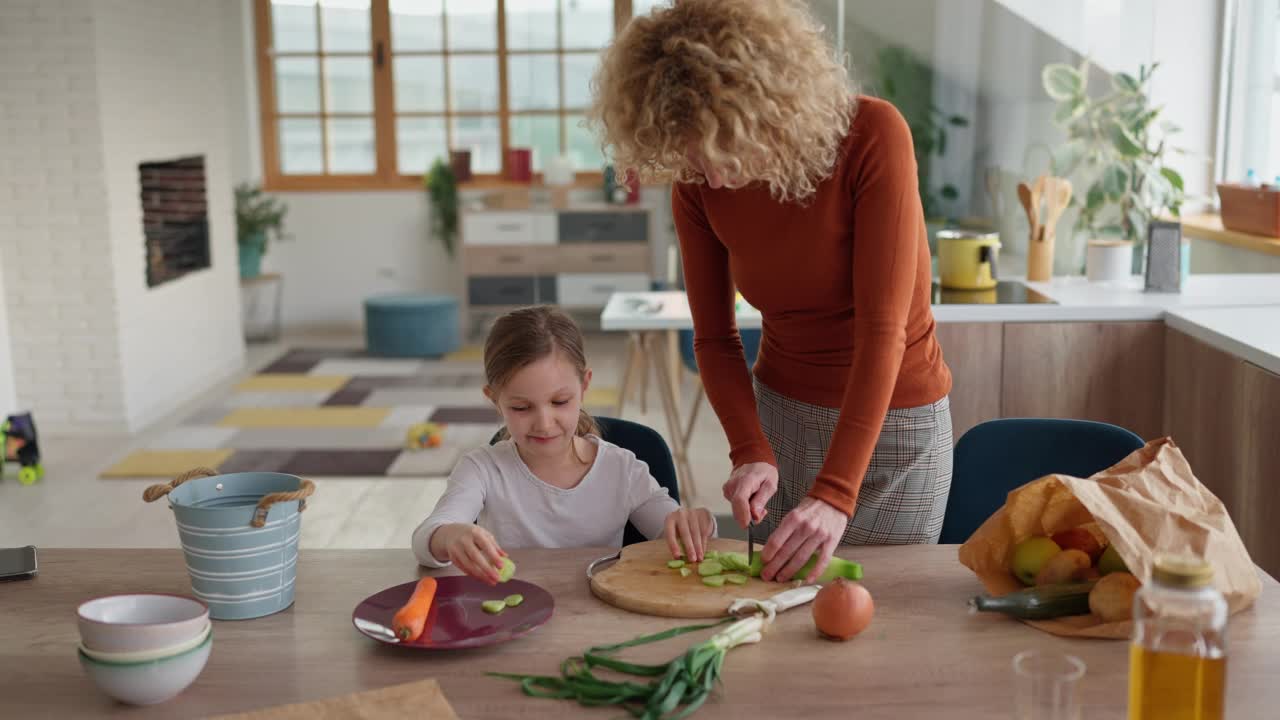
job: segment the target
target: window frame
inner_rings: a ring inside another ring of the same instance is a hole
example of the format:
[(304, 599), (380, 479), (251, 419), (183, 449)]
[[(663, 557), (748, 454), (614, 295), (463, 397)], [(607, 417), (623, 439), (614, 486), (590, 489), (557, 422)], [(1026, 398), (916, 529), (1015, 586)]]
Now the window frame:
[[(364, 56), (356, 52), (324, 52), (319, 6), (317, 2), (317, 49), (313, 52), (273, 52), (271, 0), (254, 0), (255, 61), (258, 84), (258, 110), (263, 186), (267, 191), (374, 190), (421, 189), (424, 175), (398, 173), (393, 57), (391, 38), (390, 0), (370, 0), (370, 58), (373, 82), (374, 172), (370, 174), (285, 174), (281, 169), (278, 120), (294, 114), (278, 112), (274, 70), (276, 57), (317, 57), (320, 62), (320, 113), (301, 113), (297, 115), (320, 118), (322, 162), (328, 166), (327, 118), (342, 116), (327, 111), (323, 71), (325, 57)], [(556, 110), (511, 111), (507, 73), (508, 56), (551, 53), (547, 50), (508, 50), (506, 35), (506, 0), (497, 0), (497, 50), (499, 103), (497, 112), (455, 112), (450, 106), (448, 73), (445, 78), (445, 110), (438, 113), (413, 112), (407, 116), (444, 118), (447, 124), (455, 117), (474, 115), (498, 118), (502, 168), (498, 174), (475, 174), (471, 180), (459, 184), (464, 188), (523, 186), (528, 184), (505, 180), (512, 116), (572, 116), (564, 104), (565, 90), (562, 80)], [(633, 0), (613, 0), (615, 36), (632, 16)], [(576, 172), (575, 186), (597, 187), (603, 178), (602, 171)], [(565, 55), (582, 54), (582, 49), (565, 47), (559, 38), (554, 53), (561, 69)], [(446, 43), (437, 56), (485, 54), (489, 52), (451, 51)], [(561, 122), (561, 147), (567, 143), (567, 126)], [(541, 182), (541, 173), (534, 173), (534, 183)]]

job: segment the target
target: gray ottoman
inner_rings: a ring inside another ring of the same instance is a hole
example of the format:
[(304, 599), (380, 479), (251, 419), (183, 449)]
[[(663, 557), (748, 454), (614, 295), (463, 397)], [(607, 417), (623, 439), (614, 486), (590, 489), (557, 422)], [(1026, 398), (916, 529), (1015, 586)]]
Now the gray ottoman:
[(413, 294), (397, 294), (367, 298), (364, 302), (367, 351), (373, 355), (395, 357), (413, 357), (440, 356), (458, 349), (460, 343), (459, 320), (459, 305), (457, 299), (449, 296)]

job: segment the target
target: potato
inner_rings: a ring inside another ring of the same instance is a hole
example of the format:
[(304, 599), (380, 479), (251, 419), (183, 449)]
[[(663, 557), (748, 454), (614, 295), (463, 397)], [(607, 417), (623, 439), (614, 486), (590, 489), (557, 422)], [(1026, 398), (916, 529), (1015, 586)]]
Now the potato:
[(1117, 622), (1131, 619), (1133, 598), (1141, 583), (1132, 574), (1125, 572), (1115, 572), (1103, 576), (1089, 593), (1089, 605), (1091, 612), (1105, 622)]
[(1091, 560), (1088, 554), (1078, 549), (1070, 549), (1061, 551), (1050, 558), (1036, 575), (1035, 582), (1037, 586), (1060, 584), (1074, 582), (1080, 579), (1082, 573), (1091, 567)]

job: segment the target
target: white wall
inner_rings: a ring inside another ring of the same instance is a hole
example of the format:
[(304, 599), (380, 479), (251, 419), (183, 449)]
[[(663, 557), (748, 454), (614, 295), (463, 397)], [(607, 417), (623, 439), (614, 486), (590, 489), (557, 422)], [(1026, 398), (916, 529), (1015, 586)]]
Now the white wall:
[[(12, 0), (0, 5), (0, 119), (0, 246), (6, 343), (11, 350), (17, 405), (34, 411), (42, 428), (53, 431), (116, 432), (133, 430), (173, 408), (241, 365), (243, 354), (240, 326), (223, 77), (225, 66), (220, 17), (225, 5), (188, 0), (160, 3), (131, 0), (95, 3)], [(214, 267), (152, 289), (147, 289), (138, 163), (194, 154), (206, 155)]]
[(4, 286), (4, 265), (3, 248), (0, 246), (0, 418), (18, 409), (16, 390), (13, 377), (13, 368), (11, 344), (11, 337), (6, 308)]
[(264, 271), (281, 272), (284, 278), (283, 323), (290, 329), (347, 329), (363, 327), (363, 298), (376, 293), (427, 290), (438, 293), (460, 295), (464, 289), (459, 259), (450, 259), (439, 241), (429, 235), (429, 214), (425, 190), (345, 193), (280, 193), (280, 197), (289, 205), (286, 227), (293, 239), (272, 243), (264, 260)]
[(1160, 12), (1156, 13), (1152, 56), (1161, 63), (1152, 81), (1151, 98), (1153, 106), (1164, 106), (1167, 118), (1182, 128), (1182, 132), (1174, 137), (1174, 143), (1188, 151), (1187, 155), (1170, 157), (1170, 165), (1182, 175), (1187, 192), (1196, 197), (1189, 199), (1188, 208), (1194, 211), (1203, 208), (1216, 195), (1213, 168), (1219, 86), (1218, 82), (1221, 47), (1222, 8), (1219, 0), (1161, 0)]
[(4, 121), (0, 144), (0, 253), (17, 405), (34, 411), (42, 429), (74, 428), (120, 431), (125, 412), (120, 349), (116, 339), (119, 318), (114, 290), (98, 103), (93, 8), (89, 3), (49, 3), (36, 0), (16, 0), (0, 4), (0, 114)]
[[(226, 54), (219, 4), (193, 0), (118, 0), (101, 6), (96, 18), (97, 72), (114, 274), (120, 314), (119, 338), (129, 425), (136, 428), (175, 408), (196, 390), (237, 370), (243, 362), (244, 348), (240, 325), (238, 276), (228, 126), (231, 119), (225, 104)], [(169, 160), (191, 155), (204, 155), (212, 267), (157, 286), (147, 288), (138, 163)]]
[[(1044, 2), (1040, 0), (994, 0), (1016, 13), (1032, 25), (1082, 56), (1086, 55), (1109, 72), (1136, 70), (1140, 63), (1150, 63), (1150, 50), (1156, 30), (1152, 21), (1157, 17), (1156, 0), (1077, 0), (1073, 2)], [(1163, 14), (1171, 14), (1183, 0), (1160, 0), (1159, 5)]]

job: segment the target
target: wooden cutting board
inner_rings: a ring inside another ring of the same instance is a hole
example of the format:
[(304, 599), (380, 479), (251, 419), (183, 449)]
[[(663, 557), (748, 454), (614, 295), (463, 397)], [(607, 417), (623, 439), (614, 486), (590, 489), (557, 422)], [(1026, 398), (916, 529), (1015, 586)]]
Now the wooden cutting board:
[[(591, 591), (600, 599), (619, 608), (643, 614), (677, 618), (716, 618), (726, 616), (729, 605), (737, 598), (765, 599), (786, 590), (791, 585), (752, 578), (744, 585), (726, 584), (719, 588), (703, 585), (694, 565), (692, 575), (685, 577), (665, 565), (672, 558), (666, 540), (654, 540), (624, 547), (619, 561), (595, 573), (590, 583)], [(746, 541), (712, 538), (707, 549), (746, 553)]]

